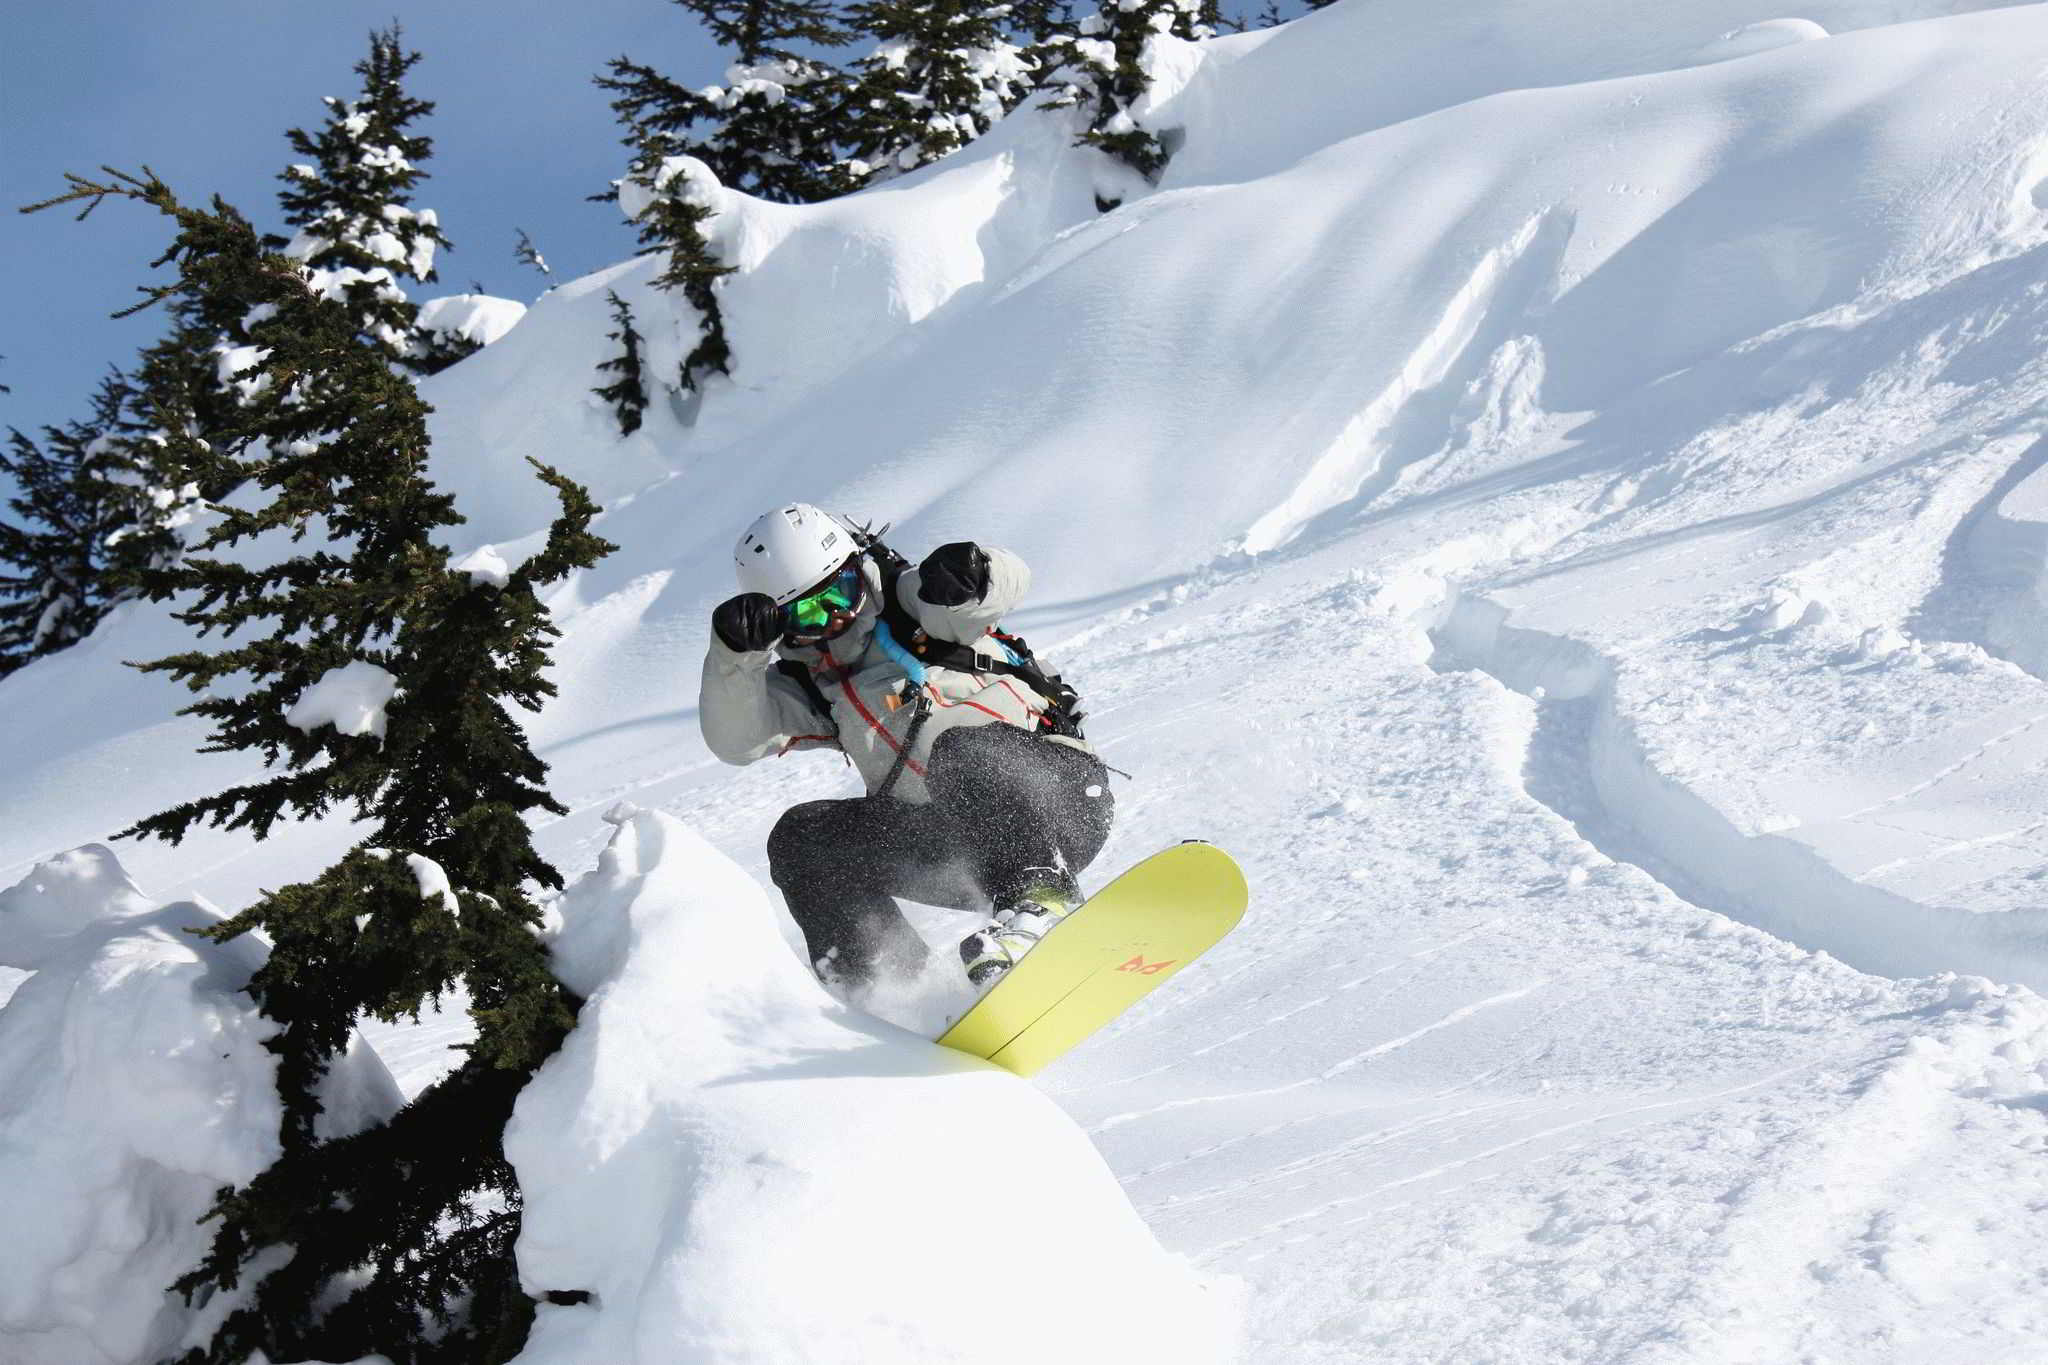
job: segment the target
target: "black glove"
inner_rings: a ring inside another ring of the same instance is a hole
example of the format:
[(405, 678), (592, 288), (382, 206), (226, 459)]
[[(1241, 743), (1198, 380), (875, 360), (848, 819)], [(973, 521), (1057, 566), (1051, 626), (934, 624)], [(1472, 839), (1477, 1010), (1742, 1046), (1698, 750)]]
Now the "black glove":
[(980, 601), (989, 588), (989, 559), (987, 553), (973, 542), (955, 542), (941, 546), (926, 557), (920, 566), (919, 600), (935, 606), (952, 607)]
[(736, 653), (752, 653), (772, 648), (783, 635), (785, 626), (782, 611), (770, 596), (760, 593), (743, 593), (727, 600), (714, 610), (712, 620), (713, 629), (720, 641)]

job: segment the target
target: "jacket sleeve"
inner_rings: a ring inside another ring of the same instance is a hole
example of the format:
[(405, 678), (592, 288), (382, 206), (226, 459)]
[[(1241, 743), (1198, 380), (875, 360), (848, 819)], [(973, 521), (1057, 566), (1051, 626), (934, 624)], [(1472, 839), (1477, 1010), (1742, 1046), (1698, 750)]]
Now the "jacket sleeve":
[(714, 636), (708, 646), (702, 674), (699, 708), (700, 728), (708, 748), (725, 764), (743, 765), (784, 752), (791, 747), (827, 747), (838, 743), (831, 724), (812, 710), (798, 685), (774, 671), (776, 656), (773, 650), (737, 654)]
[(897, 582), (897, 598), (930, 637), (971, 645), (1010, 613), (1028, 592), (1031, 580), (1029, 568), (1020, 557), (1006, 550), (983, 546), (989, 561), (989, 584), (981, 600), (948, 607), (926, 603), (918, 594), (920, 576), (917, 567), (906, 569)]

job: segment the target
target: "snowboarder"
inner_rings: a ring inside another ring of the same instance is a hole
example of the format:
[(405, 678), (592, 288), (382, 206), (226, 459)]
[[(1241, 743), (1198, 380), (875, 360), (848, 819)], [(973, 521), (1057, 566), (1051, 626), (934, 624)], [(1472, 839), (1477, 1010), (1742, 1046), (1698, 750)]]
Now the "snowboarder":
[(1076, 874), (1093, 860), (1107, 839), (1113, 807), (1105, 767), (1082, 736), (1075, 694), (997, 626), (1029, 588), (1029, 570), (1014, 553), (969, 542), (943, 544), (913, 568), (866, 528), (799, 502), (765, 514), (748, 529), (734, 550), (740, 593), (715, 608), (701, 685), (700, 722), (707, 745), (721, 760), (738, 766), (803, 748), (841, 749), (864, 778), (867, 796), (801, 803), (783, 814), (767, 840), (770, 867), (822, 980), (862, 988), (880, 975), (909, 975), (921, 969), (928, 950), (893, 898), (990, 916), (959, 945), (963, 964), (976, 985), (990, 985), (1081, 899)]

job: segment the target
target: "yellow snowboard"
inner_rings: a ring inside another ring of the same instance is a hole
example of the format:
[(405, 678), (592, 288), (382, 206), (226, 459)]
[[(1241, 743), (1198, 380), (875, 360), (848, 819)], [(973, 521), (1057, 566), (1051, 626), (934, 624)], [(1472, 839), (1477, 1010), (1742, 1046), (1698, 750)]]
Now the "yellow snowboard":
[(937, 1040), (942, 1045), (992, 1061), (1021, 1076), (1031, 1076), (1097, 1031), (1213, 945), (1238, 923), (1247, 905), (1249, 888), (1231, 856), (1206, 842), (1190, 841), (1156, 854), (1126, 871), (1058, 924), (974, 1006)]

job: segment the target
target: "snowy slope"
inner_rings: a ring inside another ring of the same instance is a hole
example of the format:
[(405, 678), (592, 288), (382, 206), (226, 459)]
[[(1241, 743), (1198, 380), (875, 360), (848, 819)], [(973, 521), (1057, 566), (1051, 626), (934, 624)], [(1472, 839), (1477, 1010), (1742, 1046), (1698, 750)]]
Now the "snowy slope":
[[(1232, 1358), (1236, 1332), (1227, 1284), (1205, 1287), (1158, 1249), (1084, 1135), (1035, 1089), (832, 1000), (778, 934), (768, 898), (743, 872), (668, 817), (619, 810), (607, 817), (620, 826), (597, 868), (564, 896), (557, 960), (566, 982), (588, 1000), (574, 1035), (522, 1096), (507, 1142), (526, 1203), (519, 1261), (529, 1288), (570, 1287), (592, 1295), (588, 1303), (545, 1306), (522, 1361), (570, 1365), (602, 1360), (958, 1362), (985, 1365), (1168, 1359), (1196, 1364)], [(1027, 1275), (1036, 1301), (1027, 1313), (1007, 1312), (1001, 1275)]]
[[(1105, 179), (1052, 115), (1022, 114), (961, 155), (874, 192), (810, 208), (728, 203), (734, 377), (620, 442), (589, 395), (615, 288), (649, 321), (664, 366), (693, 326), (633, 262), (549, 293), (502, 342), (432, 381), (439, 472), (474, 518), (461, 543), (515, 554), (546, 516), (521, 457), (539, 454), (592, 484), (622, 551), (559, 595), (561, 699), (535, 727), (570, 815), (540, 831), (544, 851), (574, 871), (596, 862), (620, 797), (683, 822), (765, 883), (760, 843), (782, 807), (851, 786), (827, 757), (723, 769), (695, 736), (695, 669), (737, 527), (789, 496), (897, 523), (901, 549), (982, 536), (1032, 560), (1039, 593), (1018, 624), (1082, 686), (1107, 760), (1131, 773), (1099, 875), (1177, 837), (1213, 836), (1245, 861), (1256, 899), (1241, 931), (1041, 1084), (1085, 1128), (1162, 1246), (1245, 1283), (1253, 1361), (2047, 1360), (2048, 1172), (2048, 723), (2048, 10), (1926, 3), (1473, 3), (1344, 2), (1281, 29), (1178, 50), (1153, 123), (1181, 140), (1163, 186), (1098, 216)], [(197, 757), (171, 690), (117, 668), (179, 639), (159, 614), (131, 609), (84, 645), (0, 682), (9, 754), (0, 880), (238, 770)], [(346, 830), (315, 827), (252, 848), (218, 837), (121, 854), (153, 893), (234, 904), (342, 847)], [(403, 1084), (431, 1077), (447, 1029), (379, 1039)], [(1002, 1133), (967, 1131), (962, 1143), (1003, 1160)], [(822, 1013), (787, 1036), (843, 1036)], [(931, 911), (935, 943), (967, 927)]]

